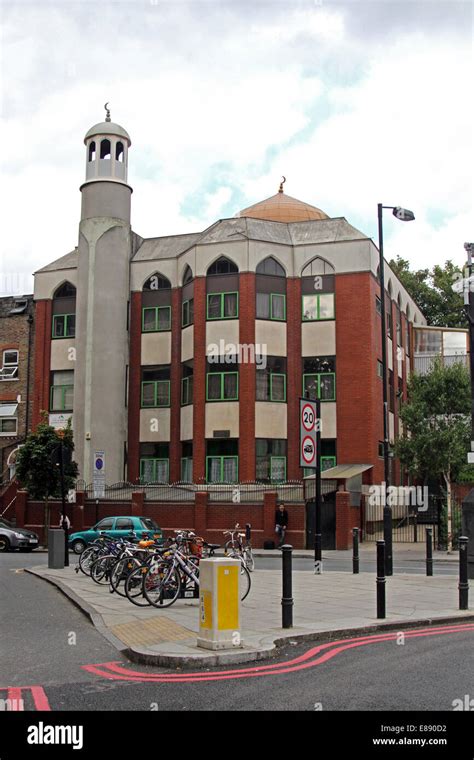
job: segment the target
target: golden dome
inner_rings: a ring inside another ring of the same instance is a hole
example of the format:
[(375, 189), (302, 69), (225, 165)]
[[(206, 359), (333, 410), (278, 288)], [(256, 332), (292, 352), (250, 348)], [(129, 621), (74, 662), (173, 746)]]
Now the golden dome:
[(312, 220), (318, 220), (329, 219), (328, 215), (318, 208), (287, 195), (283, 191), (282, 185), (280, 185), (280, 189), (278, 193), (239, 212), (239, 217), (250, 217), (272, 221), (285, 222), (285, 223)]

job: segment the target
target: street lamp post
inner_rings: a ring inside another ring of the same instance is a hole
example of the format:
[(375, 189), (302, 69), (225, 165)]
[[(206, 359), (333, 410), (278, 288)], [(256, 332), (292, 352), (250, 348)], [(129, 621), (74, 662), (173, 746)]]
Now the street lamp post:
[[(471, 384), (471, 450), (468, 454), (468, 463), (474, 463), (474, 295), (473, 290), (474, 286), (472, 273), (473, 265), (472, 259), (474, 252), (474, 243), (465, 243), (464, 247), (467, 254), (469, 278), (463, 281), (464, 299), (464, 303), (469, 323), (469, 352)], [(467, 552), (468, 562), (468, 578), (474, 578), (474, 489), (472, 489), (463, 501), (462, 508), (462, 534), (468, 538)]]
[(378, 207), (379, 266), (380, 295), (381, 305), (382, 356), (383, 407), (383, 437), (384, 481), (385, 488), (382, 489), (383, 497), (383, 523), (385, 547), (385, 574), (390, 577), (393, 573), (392, 536), (392, 513), (391, 508), (387, 503), (387, 489), (390, 481), (389, 460), (389, 427), (388, 404), (387, 359), (387, 347), (385, 300), (384, 258), (383, 247), (383, 209), (391, 209), (395, 217), (402, 221), (411, 221), (415, 218), (413, 212), (401, 207), (385, 206), (379, 202)]

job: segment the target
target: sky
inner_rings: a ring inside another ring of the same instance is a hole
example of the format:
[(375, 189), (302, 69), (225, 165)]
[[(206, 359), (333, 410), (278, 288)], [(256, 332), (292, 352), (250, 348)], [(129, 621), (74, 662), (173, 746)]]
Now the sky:
[(464, 242), (473, 240), (473, 2), (397, 0), (315, 0), (221, 1), (147, 0), (95, 2), (1, 1), (0, 78), (2, 134), (1, 168), (3, 225), (0, 252), (0, 294), (33, 292), (33, 272), (77, 246), (81, 183), (85, 176), (84, 135), (91, 125), (104, 120), (103, 104), (108, 100), (113, 119), (130, 133), (129, 181), (132, 186), (132, 227), (142, 238), (197, 231), (277, 192), (283, 174), (286, 193), (323, 209), (330, 217), (343, 217), (377, 242), (377, 203), (405, 207), (415, 212), (415, 221), (403, 224), (386, 211), (383, 222), (386, 259), (401, 255), (416, 269), (449, 260), (464, 264)]

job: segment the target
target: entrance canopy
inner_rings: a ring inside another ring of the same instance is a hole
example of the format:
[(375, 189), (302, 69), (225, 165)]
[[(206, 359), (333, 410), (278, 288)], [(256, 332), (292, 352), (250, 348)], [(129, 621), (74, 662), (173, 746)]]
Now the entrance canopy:
[[(373, 467), (371, 464), (341, 464), (325, 470), (321, 474), (321, 479), (328, 480), (350, 479), (359, 475)], [(304, 480), (308, 480), (315, 479), (315, 474), (304, 477)]]

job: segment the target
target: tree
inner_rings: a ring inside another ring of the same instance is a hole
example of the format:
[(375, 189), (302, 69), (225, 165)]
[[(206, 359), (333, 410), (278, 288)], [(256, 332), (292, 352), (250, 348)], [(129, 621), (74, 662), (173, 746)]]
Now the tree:
[(47, 541), (47, 532), (50, 522), (49, 499), (61, 496), (60, 468), (58, 467), (56, 455), (58, 446), (62, 440), (63, 446), (66, 451), (64, 471), (65, 490), (73, 487), (78, 474), (78, 464), (71, 460), (74, 449), (73, 433), (69, 420), (67, 428), (62, 431), (56, 431), (47, 421), (45, 413), (35, 432), (30, 433), (17, 455), (16, 472), (15, 476), (21, 487), (25, 489), (33, 499), (45, 501), (45, 509), (46, 543)]
[(464, 328), (468, 326), (462, 296), (452, 290), (453, 284), (463, 277), (462, 270), (449, 260), (445, 262), (444, 266), (435, 265), (431, 269), (410, 270), (409, 262), (397, 255), (396, 260), (390, 260), (389, 265), (417, 304), (426, 318), (428, 325), (458, 328)]
[(458, 475), (466, 466), (466, 454), (470, 449), (471, 428), (470, 423), (471, 395), (470, 375), (464, 364), (458, 363), (446, 366), (437, 358), (431, 371), (425, 375), (413, 374), (408, 383), (408, 402), (402, 405), (400, 417), (404, 430), (395, 445), (395, 454), (411, 475), (420, 480), (430, 475), (443, 480), (446, 489), (447, 511), (447, 544), (448, 554), (452, 549), (452, 483), (456, 480)]

